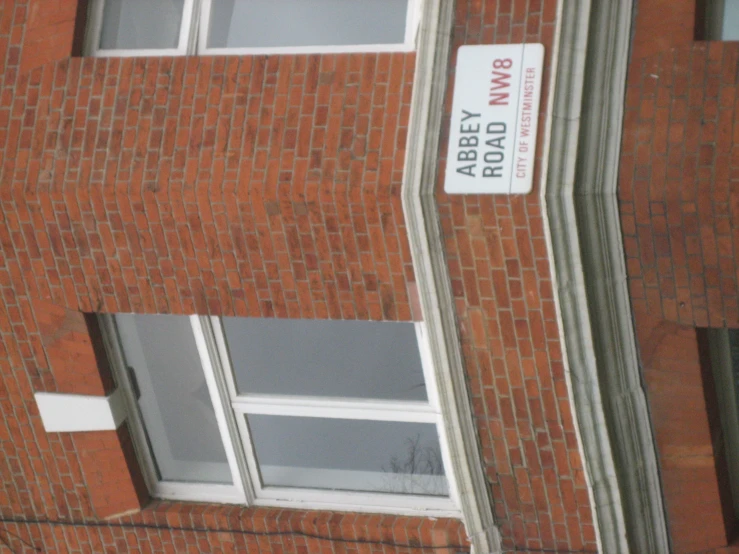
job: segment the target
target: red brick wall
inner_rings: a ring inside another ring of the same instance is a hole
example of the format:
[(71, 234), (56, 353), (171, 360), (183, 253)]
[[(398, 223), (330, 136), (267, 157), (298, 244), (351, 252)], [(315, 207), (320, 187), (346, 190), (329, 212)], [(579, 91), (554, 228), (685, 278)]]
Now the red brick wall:
[[(32, 304), (39, 335), (48, 366), (54, 369), (54, 382), (47, 381), (38, 389), (63, 393), (102, 396), (109, 394), (116, 388), (103, 352), (98, 349), (102, 347), (94, 344), (93, 337), (100, 337), (98, 329), (90, 330), (85, 315), (78, 311), (63, 308), (55, 304), (33, 299)], [(92, 319), (91, 324), (96, 324)]]
[[(32, 395), (35, 390), (100, 394), (110, 389), (96, 369), (94, 344), (78, 311), (236, 314), (262, 316), (411, 320), (409, 290), (414, 283), (399, 194), (415, 56), (411, 54), (95, 60), (69, 57), (69, 51), (51, 49), (38, 30), (60, 24), (71, 47), (75, 2), (61, 2), (48, 12), (19, 1), (0, 5), (0, 59), (3, 67), (0, 106), (1, 181), (0, 264), (2, 356), (0, 360), (0, 513), (7, 518), (89, 521), (131, 509), (131, 498), (141, 494), (141, 480), (130, 461), (130, 440), (124, 427), (116, 433), (45, 434)], [(123, 521), (133, 525), (156, 521), (197, 527), (246, 530), (280, 526), (281, 535), (258, 540), (293, 553), (330, 545), (341, 551), (343, 543), (310, 540), (290, 532), (346, 538), (356, 548), (364, 539), (404, 545), (465, 545), (463, 530), (457, 521), (209, 507), (207, 516), (189, 517), (203, 506), (156, 504)], [(124, 534), (116, 530), (21, 525), (14, 531), (45, 550), (61, 552), (78, 542), (94, 546), (119, 544)], [(234, 549), (257, 540), (235, 532), (185, 532), (163, 536), (139, 529), (125, 534), (129, 546), (198, 544), (204, 541)]]
[(14, 156), (5, 158), (3, 200), (13, 203), (6, 218), (15, 235), (14, 247), (25, 250), (25, 287), (30, 295), (82, 310), (231, 314), (294, 317), (382, 319), (411, 319), (406, 283), (413, 279), (399, 196), (414, 58), (412, 54), (326, 56), (132, 59), (66, 59), (23, 74), (6, 93), (9, 123), (0, 136)]
[[(718, 467), (724, 460), (717, 457), (722, 449), (714, 449), (715, 441), (723, 440), (712, 424), (708, 403), (716, 406), (714, 383), (703, 375), (699, 343), (695, 329), (638, 313), (641, 357), (660, 463), (664, 497), (671, 537), (675, 552), (694, 552), (727, 545), (727, 534), (732, 530), (726, 526), (721, 495), (729, 484), (720, 479), (727, 476), (725, 467)], [(694, 525), (696, 514), (700, 514), (701, 525)], [(710, 364), (706, 369), (710, 376)]]
[[(739, 197), (734, 189), (739, 179), (739, 136), (736, 123), (739, 118), (736, 83), (739, 43), (695, 42), (698, 1), (639, 0), (636, 5), (635, 33), (629, 69), (619, 185), (619, 200), (631, 299), (657, 444), (671, 538), (676, 552), (701, 551), (725, 545), (735, 523), (726, 513), (726, 468), (716, 416), (716, 404), (707, 356), (701, 359), (695, 327), (739, 327), (739, 285), (735, 251), (739, 246)], [(692, 524), (696, 513), (701, 513), (701, 525)]]
[(99, 518), (109, 518), (141, 510), (150, 500), (145, 481), (138, 465), (131, 436), (127, 423), (123, 423), (116, 431), (103, 431), (76, 433), (72, 434), (93, 513)]
[[(532, 194), (524, 196), (446, 195), (440, 181), (437, 194), (473, 402), (496, 513), (507, 549), (596, 550), (595, 531), (568, 395), (557, 321), (538, 184), (545, 121), (543, 110), (539, 120), (538, 154)], [(557, 5), (555, 1), (515, 1), (484, 2), (457, 0), (457, 20), (453, 35), (454, 45), (469, 44), (534, 42), (545, 44), (546, 52), (541, 105), (546, 107)], [(452, 94), (448, 90), (444, 134), (448, 131)], [(453, 62), (449, 72), (450, 84), (454, 77)], [(440, 151), (446, 153), (446, 135)], [(443, 158), (439, 174), (445, 170)]]
[[(376, 515), (337, 514), (260, 509), (251, 510), (250, 518), (243, 518), (238, 510), (215, 510), (202, 505), (182, 505), (162, 503), (138, 519), (127, 517), (97, 526), (83, 526), (67, 524), (47, 524), (6, 523), (1, 527), (7, 534), (6, 541), (20, 552), (27, 544), (48, 545), (43, 552), (147, 552), (261, 553), (265, 552), (311, 554), (315, 553), (358, 554), (392, 553), (413, 554), (457, 554), (461, 547), (450, 538), (446, 522), (427, 519), (420, 521)], [(395, 541), (411, 545), (397, 550), (390, 545)], [(343, 537), (344, 542), (325, 538)], [(417, 545), (429, 545), (425, 549)]]
[[(66, 344), (92, 361), (97, 344), (81, 331), (79, 312), (201, 313), (249, 316), (390, 320), (412, 320), (414, 280), (400, 197), (415, 55), (411, 54), (127, 59), (70, 59), (72, 2), (59, 2), (47, 20), (35, 5), (20, 1), (0, 3), (0, 144), (2, 148), (0, 217), (0, 345), (0, 515), (34, 522), (0, 527), (50, 551), (73, 550), (77, 543), (99, 550), (159, 549), (288, 552), (407, 552), (465, 544), (463, 528), (452, 520), (153, 503), (138, 514), (115, 519), (112, 527), (73, 527), (37, 521), (44, 518), (91, 522), (124, 509), (140, 490), (140, 479), (128, 458), (130, 441), (120, 429), (116, 436), (45, 434), (32, 397), (33, 391), (88, 391), (99, 375), (78, 367), (64, 356)], [(567, 393), (538, 190), (526, 197), (438, 197), (476, 419), (497, 516), (508, 550), (547, 548), (594, 551), (596, 537)], [(458, 0), (454, 43), (543, 41), (550, 61), (556, 14), (555, 0), (481, 2)], [(64, 48), (49, 49), (36, 29), (53, 28)], [(63, 333), (49, 332), (48, 318), (62, 313)]]
[[(734, 184), (739, 182), (739, 135), (735, 129), (739, 114), (735, 66), (739, 60), (739, 43), (693, 42), (691, 34), (688, 42), (682, 41), (655, 53), (634, 48), (628, 80), (627, 103), (619, 192), (632, 299), (649, 312), (672, 321), (699, 326), (739, 326), (739, 288), (735, 261), (739, 238), (739, 195)], [(650, 11), (639, 9), (637, 19), (637, 46), (641, 35), (671, 37), (672, 28), (656, 17), (651, 28), (645, 21)], [(694, 15), (692, 10), (683, 16), (692, 25)], [(639, 2), (640, 6), (650, 7), (653, 2)]]
[[(29, 0), (27, 4), (27, 18), (24, 32), (22, 56), (20, 62), (20, 71), (24, 72), (51, 62), (56, 61), (69, 57), (72, 53), (75, 36), (75, 24), (79, 13), (77, 0)], [(13, 2), (7, 2), (9, 10)]]
[[(62, 393), (104, 396), (114, 392), (115, 384), (104, 351), (101, 334), (94, 317), (85, 315), (78, 311), (64, 308), (48, 302), (33, 300), (32, 306), (47, 367), (51, 367), (54, 373), (45, 373), (43, 382), (35, 385), (35, 390), (49, 390)], [(146, 486), (136, 463), (133, 444), (126, 424), (117, 430), (73, 434), (75, 450), (80, 453), (80, 470), (88, 491), (91, 508), (98, 517), (108, 517), (127, 512), (138, 510), (148, 501)]]

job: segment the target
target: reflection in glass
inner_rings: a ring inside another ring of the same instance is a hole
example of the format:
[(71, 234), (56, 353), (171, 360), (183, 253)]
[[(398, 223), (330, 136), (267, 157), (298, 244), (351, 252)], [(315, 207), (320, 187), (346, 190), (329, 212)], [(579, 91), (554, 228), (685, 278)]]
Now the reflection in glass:
[(190, 323), (188, 317), (160, 315), (116, 315), (116, 321), (123, 351), (129, 370), (152, 451), (162, 480), (233, 484), (232, 477)]
[[(99, 47), (103, 49), (153, 49), (174, 48), (178, 46), (179, 37), (184, 8), (184, 0), (105, 0), (102, 22), (102, 30)], [(216, 0), (215, 4), (220, 3)]]
[(263, 486), (311, 488), (436, 496), (448, 496), (448, 484), (445, 476), (438, 436), (434, 424), (410, 422), (355, 420), (279, 416), (251, 414), (246, 416), (258, 463)]
[(212, 2), (207, 43), (208, 48), (243, 47), (283, 47), (370, 44), (398, 44), (404, 42), (406, 21), (407, 0), (216, 0)]
[(427, 397), (421, 361), (414, 324), (410, 322), (386, 322), (241, 318), (225, 317), (223, 323), (239, 395), (248, 393), (353, 398), (426, 401)]
[(722, 26), (721, 40), (728, 41), (734, 41), (739, 40), (739, 0), (724, 0), (724, 10)]

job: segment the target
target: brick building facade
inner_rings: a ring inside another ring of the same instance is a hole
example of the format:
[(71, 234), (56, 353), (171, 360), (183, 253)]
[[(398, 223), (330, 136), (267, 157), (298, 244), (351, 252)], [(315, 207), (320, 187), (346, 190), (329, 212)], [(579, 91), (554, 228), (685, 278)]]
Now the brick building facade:
[[(75, 27), (81, 20), (76, 1), (3, 3), (2, 18), (3, 85), (2, 89), (4, 309), (3, 414), (3, 513), (18, 523), (5, 523), (8, 542), (22, 547), (19, 536), (48, 550), (118, 548), (228, 549), (259, 548), (265, 551), (361, 551), (364, 542), (375, 540), (382, 551), (434, 550), (468, 544), (464, 529), (454, 520), (224, 507), (150, 500), (142, 483), (125, 422), (117, 431), (45, 434), (33, 397), (36, 391), (105, 395), (114, 386), (96, 343), (94, 312), (119, 312), (410, 321), (422, 316), (414, 309), (415, 279), (400, 196), (416, 57), (414, 53), (150, 58), (88, 58), (75, 55)], [(439, 192), (438, 199), (481, 450), (501, 531), (508, 546), (595, 549), (595, 531), (565, 383), (538, 198), (450, 198)], [(455, 6), (455, 43), (554, 41), (556, 3), (461, 4)], [(199, 531), (168, 530), (170, 524)]]
[[(468, 552), (655, 552), (717, 549), (732, 541), (726, 458), (715, 454), (719, 423), (711, 403), (710, 372), (700, 361), (701, 328), (739, 325), (731, 179), (737, 55), (733, 44), (695, 42), (696, 2), (679, 2), (665, 19), (663, 1), (637, 1), (627, 76), (631, 3), (540, 0), (423, 0), (415, 46), (407, 51), (297, 54), (116, 57), (83, 56), (89, 4), (80, 0), (10, 0), (0, 3), (1, 256), (0, 354), (0, 540), (10, 551), (87, 552)], [(461, 482), (456, 517), (259, 505), (218, 504), (155, 498), (147, 484), (130, 418), (109, 430), (47, 433), (36, 401), (40, 392), (112, 398), (120, 385), (98, 315), (123, 313), (330, 321), (421, 322), (427, 324), (454, 469)], [(443, 183), (456, 49), (463, 44), (542, 43), (545, 51), (534, 189), (529, 195), (447, 195)], [(621, 233), (616, 232), (613, 267), (595, 267), (609, 252), (586, 230), (601, 197), (615, 211), (617, 186)], [(605, 317), (615, 305), (622, 307), (620, 357), (613, 350)], [(628, 271), (628, 286), (618, 279), (618, 262)], [(690, 524), (699, 505), (706, 524)], [(634, 399), (628, 411), (620, 407), (621, 398)]]
[(704, 551), (734, 543), (736, 536), (736, 517), (733, 512), (728, 466), (737, 460), (727, 459), (712, 372), (708, 344), (708, 329), (739, 326), (737, 302), (737, 179), (737, 64), (739, 60), (739, 44), (704, 35), (703, 25), (710, 2), (672, 2), (667, 10), (661, 2), (640, 2), (635, 20), (634, 40), (629, 69), (619, 186), (619, 205), (629, 277), (630, 295), (660, 464), (666, 513), (674, 552)]

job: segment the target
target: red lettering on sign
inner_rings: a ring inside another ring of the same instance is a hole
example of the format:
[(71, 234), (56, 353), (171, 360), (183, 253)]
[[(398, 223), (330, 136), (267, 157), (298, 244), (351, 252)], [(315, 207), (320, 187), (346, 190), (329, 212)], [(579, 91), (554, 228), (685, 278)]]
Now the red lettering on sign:
[(492, 64), (492, 75), (489, 96), (489, 105), (507, 106), (509, 102), (510, 79), (511, 75), (509, 72), (499, 71), (502, 69), (510, 69), (512, 66), (512, 61), (509, 57), (502, 59), (495, 59)]

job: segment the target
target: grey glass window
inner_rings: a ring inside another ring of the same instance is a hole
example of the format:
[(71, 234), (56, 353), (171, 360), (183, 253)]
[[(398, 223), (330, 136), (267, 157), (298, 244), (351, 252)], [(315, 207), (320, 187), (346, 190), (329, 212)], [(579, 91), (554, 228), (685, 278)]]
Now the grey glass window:
[(249, 450), (254, 466), (253, 474), (267, 496), (276, 488), (311, 489), (449, 497), (449, 492), (438, 432), (438, 413), (428, 394), (419, 344), (423, 342), (421, 328), (413, 322), (391, 322), (234, 318), (222, 319), (225, 347), (232, 373), (232, 406), (240, 415), (241, 439), (252, 446)]
[(407, 0), (214, 0), (211, 5), (207, 44), (208, 48), (280, 47), (299, 46), (403, 43), (406, 25)]
[(202, 367), (188, 318), (162, 315), (117, 315), (116, 320), (124, 356), (134, 387), (139, 407), (161, 480), (168, 481), (215, 483), (232, 483), (231, 474)]
[(290, 417), (252, 414), (247, 417), (264, 486), (273, 486), (379, 492), (439, 496), (448, 496), (448, 490), (436, 426), (428, 423), (334, 419), (303, 417)]
[(89, 55), (107, 56), (220, 54), (301, 52), (380, 51), (407, 50), (412, 40), (411, 28), (417, 21), (418, 0), (90, 0), (85, 41), (85, 47)]
[(427, 397), (415, 326), (409, 322), (387, 322), (235, 318), (226, 317), (223, 323), (238, 393), (364, 398), (426, 401)]
[(452, 486), (447, 473), (441, 419), (432, 372), (424, 365), (425, 329), (422, 323), (398, 322), (346, 321), (119, 314), (100, 318), (128, 409), (130, 423), (147, 484), (155, 497), (241, 503), (250, 498), (280, 505), (288, 498), (301, 502), (362, 507), (394, 505), (412, 510), (428, 506), (441, 510), (453, 509)]
[(100, 37), (99, 47), (103, 49), (154, 49), (177, 48), (179, 40), (181, 23), (183, 18), (184, 0), (105, 0), (102, 19), (102, 31)]

